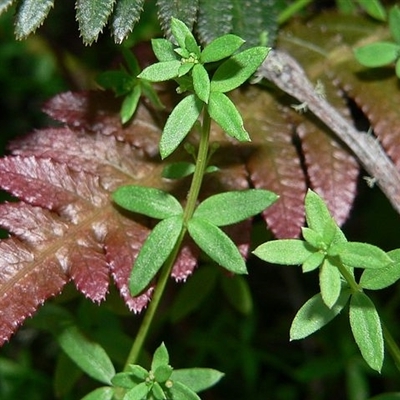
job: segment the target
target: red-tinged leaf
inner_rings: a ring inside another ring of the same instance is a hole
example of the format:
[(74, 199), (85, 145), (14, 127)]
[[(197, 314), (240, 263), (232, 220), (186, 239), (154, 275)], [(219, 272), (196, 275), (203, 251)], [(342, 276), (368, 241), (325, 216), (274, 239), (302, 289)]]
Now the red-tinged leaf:
[(336, 140), (321, 131), (314, 125), (305, 123), (298, 126), (298, 132), (301, 139), (301, 144), (304, 155), (311, 186), (326, 202), (331, 213), (338, 225), (342, 225), (347, 219), (356, 194), (359, 165), (351, 154), (338, 144)]
[(263, 213), (266, 222), (277, 238), (290, 238), (299, 236), (300, 230), (304, 223), (304, 199), (306, 191), (306, 185), (305, 178), (296, 149), (292, 142), (292, 127), (285, 119), (286, 115), (283, 109), (277, 107), (274, 103), (274, 98), (264, 91), (253, 88), (242, 94), (235, 92), (232, 97), (242, 113), (246, 128), (252, 141), (250, 146), (251, 152), (247, 162), (247, 166), (251, 180), (256, 188), (261, 188), (269, 190), (279, 195), (280, 199)]
[(144, 150), (148, 154), (154, 157), (158, 152), (158, 144), (162, 130), (154, 120), (149, 111), (140, 103), (135, 113), (135, 117), (127, 124), (122, 125), (119, 112), (121, 105), (120, 99), (116, 99), (111, 92), (89, 91), (86, 92), (67, 92), (59, 94), (48, 101), (44, 106), (43, 111), (56, 120), (64, 123), (71, 128), (79, 129), (83, 129), (90, 132), (98, 132), (104, 135), (113, 135), (117, 140), (126, 142)]

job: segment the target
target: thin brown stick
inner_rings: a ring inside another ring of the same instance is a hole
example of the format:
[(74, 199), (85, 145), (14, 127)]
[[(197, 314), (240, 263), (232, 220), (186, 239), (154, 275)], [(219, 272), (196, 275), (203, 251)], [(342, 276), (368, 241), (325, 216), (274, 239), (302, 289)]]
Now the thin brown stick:
[(330, 105), (315, 89), (308, 79), (304, 71), (297, 61), (288, 54), (278, 50), (272, 50), (258, 71), (258, 77), (270, 80), (285, 92), (298, 100), (331, 129), (334, 134), (353, 152), (365, 169), (389, 200), (396, 211), (400, 214), (400, 173), (384, 151), (376, 138), (369, 133), (357, 130)]

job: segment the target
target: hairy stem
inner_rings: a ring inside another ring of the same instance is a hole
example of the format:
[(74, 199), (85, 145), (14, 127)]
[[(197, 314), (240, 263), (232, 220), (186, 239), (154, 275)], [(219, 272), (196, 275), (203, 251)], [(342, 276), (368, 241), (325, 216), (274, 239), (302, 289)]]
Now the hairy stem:
[(208, 159), (210, 124), (210, 118), (208, 112), (204, 111), (201, 135), (195, 169), (184, 212), (184, 226), (179, 236), (174, 249), (162, 268), (155, 288), (153, 296), (137, 334), (125, 364), (124, 371), (127, 371), (130, 364), (135, 364), (140, 354), (159, 305), (173, 267), (178, 255), (187, 230), (186, 225), (192, 216), (195, 209)]

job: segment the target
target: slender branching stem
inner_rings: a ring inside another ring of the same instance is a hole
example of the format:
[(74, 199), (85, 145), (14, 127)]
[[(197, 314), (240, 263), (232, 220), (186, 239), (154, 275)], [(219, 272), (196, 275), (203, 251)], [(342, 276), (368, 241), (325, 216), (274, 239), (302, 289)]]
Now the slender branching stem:
[(124, 371), (128, 369), (129, 365), (136, 363), (142, 349), (166, 286), (173, 267), (180, 250), (187, 228), (187, 223), (192, 216), (195, 209), (208, 159), (210, 126), (210, 118), (208, 113), (205, 109), (203, 116), (203, 121), (199, 146), (195, 169), (184, 212), (184, 225), (173, 251), (166, 261), (161, 270), (151, 301), (140, 326), (125, 364)]
[(383, 333), (384, 339), (387, 346), (387, 348), (393, 359), (397, 368), (400, 372), (400, 350), (397, 344), (385, 324), (382, 323)]
[(347, 282), (350, 287), (352, 292), (355, 293), (361, 290), (360, 286), (357, 284), (353, 276), (345, 266), (339, 262), (337, 265), (340, 272)]

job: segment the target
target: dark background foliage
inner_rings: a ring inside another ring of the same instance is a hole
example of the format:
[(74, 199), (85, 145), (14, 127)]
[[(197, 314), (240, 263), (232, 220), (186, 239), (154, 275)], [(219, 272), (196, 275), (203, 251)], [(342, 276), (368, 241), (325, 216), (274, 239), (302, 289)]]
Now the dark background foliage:
[[(180, 319), (173, 315), (174, 303), (184, 285), (172, 282), (148, 345), (149, 353), (164, 339), (169, 349), (172, 365), (179, 367), (211, 366), (225, 372), (227, 377), (214, 389), (205, 394), (203, 399), (271, 399), (275, 400), (308, 399), (362, 399), (382, 391), (399, 390), (395, 369), (388, 357), (381, 377), (367, 369), (351, 337), (345, 315), (303, 342), (289, 343), (289, 327), (295, 312), (317, 290), (316, 277), (312, 275), (302, 275), (299, 269), (266, 265), (252, 258), (249, 262), (249, 284), (254, 305), (252, 311), (231, 303), (228, 290), (223, 290), (226, 277), (221, 273), (205, 273), (198, 285), (204, 298), (202, 305), (186, 318)], [(3, 152), (10, 139), (49, 124), (49, 119), (40, 111), (42, 103), (52, 96), (66, 90), (95, 88), (94, 77), (98, 72), (110, 67), (118, 54), (118, 49), (107, 35), (100, 36), (99, 41), (91, 47), (85, 47), (80, 40), (74, 16), (73, 2), (60, 2), (51, 13), (43, 28), (36, 35), (17, 43), (12, 34), (12, 9), (0, 18), (0, 109), (1, 145)], [(34, 319), (24, 325), (10, 342), (0, 350), (0, 398), (4, 400), (22, 398), (43, 400), (54, 398), (53, 376), (59, 399), (77, 399), (93, 387), (94, 383), (80, 376), (69, 360), (61, 354), (51, 336), (41, 330), (40, 318)], [(81, 297), (71, 285), (67, 285), (62, 295), (53, 301), (74, 311), (81, 325), (106, 347), (115, 362), (121, 365), (141, 317), (130, 317), (116, 291), (112, 289), (107, 301), (100, 307)], [(357, 195), (350, 217), (344, 225), (344, 230), (350, 240), (367, 241), (388, 250), (398, 247), (399, 217), (377, 188), (369, 188), (362, 177), (366, 174), (361, 171), (357, 186)], [(400, 340), (395, 325), (400, 301), (398, 284), (374, 297), (384, 319)], [(151, 23), (154, 17), (150, 12), (138, 25), (140, 40), (145, 40), (157, 32), (157, 25)], [(253, 246), (271, 237), (261, 218), (255, 221), (253, 233)], [(365, 117), (356, 105), (351, 104), (357, 123), (365, 124)], [(73, 383), (76, 377), (79, 383), (71, 392), (64, 377), (66, 373)], [(145, 8), (150, 11), (151, 4)]]

